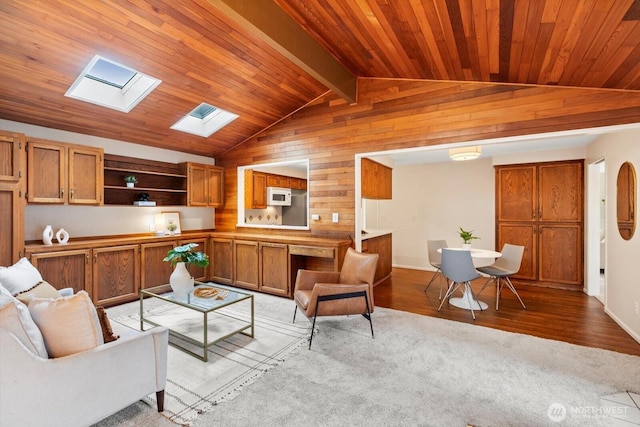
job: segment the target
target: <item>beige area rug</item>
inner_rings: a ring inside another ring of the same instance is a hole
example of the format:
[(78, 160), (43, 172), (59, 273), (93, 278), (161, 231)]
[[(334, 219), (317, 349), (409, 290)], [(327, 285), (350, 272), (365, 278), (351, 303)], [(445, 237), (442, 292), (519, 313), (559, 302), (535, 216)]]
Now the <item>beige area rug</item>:
[[(234, 335), (209, 347), (208, 362), (202, 361), (172, 346), (169, 347), (168, 360), (168, 378), (165, 393), (165, 410), (163, 415), (176, 424), (191, 425), (198, 416), (205, 413), (222, 401), (234, 397), (241, 389), (281, 363), (296, 350), (306, 343), (310, 332), (310, 326), (307, 321), (295, 324), (262, 316), (256, 308), (254, 338), (240, 334)], [(203, 314), (157, 300), (145, 300), (145, 319), (149, 317), (164, 325), (172, 325), (179, 324), (195, 332), (202, 339)], [(135, 302), (108, 310), (111, 320), (133, 328), (140, 329), (139, 303)], [(224, 313), (246, 321), (250, 320), (250, 305), (248, 301), (219, 310)], [(179, 338), (170, 336), (170, 342), (185, 346), (198, 354), (202, 354), (203, 350)], [(150, 406), (156, 408), (155, 393), (142, 400)], [(218, 325), (218, 320), (210, 317), (210, 338)], [(146, 330), (153, 325), (145, 325)]]

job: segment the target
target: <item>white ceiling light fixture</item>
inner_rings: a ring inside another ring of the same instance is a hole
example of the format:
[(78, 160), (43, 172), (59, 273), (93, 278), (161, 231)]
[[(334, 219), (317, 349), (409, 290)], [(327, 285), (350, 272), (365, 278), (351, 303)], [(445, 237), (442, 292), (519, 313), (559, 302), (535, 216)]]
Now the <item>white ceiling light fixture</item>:
[(173, 125), (171, 128), (177, 130), (201, 136), (206, 138), (232, 121), (239, 117), (238, 115), (219, 108), (206, 103), (201, 104)]
[(160, 84), (161, 80), (149, 76), (115, 62), (96, 55), (80, 74), (65, 94), (65, 96), (124, 112), (129, 112), (156, 87)]
[(477, 159), (481, 154), (481, 146), (469, 146), (471, 147), (466, 147), (449, 149), (449, 156), (451, 160), (458, 161), (463, 161)]

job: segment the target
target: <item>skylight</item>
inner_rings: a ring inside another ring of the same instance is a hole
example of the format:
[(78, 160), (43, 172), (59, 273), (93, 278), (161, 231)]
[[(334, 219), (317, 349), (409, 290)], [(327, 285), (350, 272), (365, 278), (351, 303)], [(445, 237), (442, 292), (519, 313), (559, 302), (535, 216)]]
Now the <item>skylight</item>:
[(191, 111), (171, 127), (173, 129), (193, 134), (204, 137), (208, 137), (232, 121), (239, 117), (238, 115), (219, 108), (206, 103), (202, 103)]
[(161, 81), (125, 66), (96, 55), (78, 77), (66, 93), (65, 96), (124, 112), (128, 112), (153, 90)]

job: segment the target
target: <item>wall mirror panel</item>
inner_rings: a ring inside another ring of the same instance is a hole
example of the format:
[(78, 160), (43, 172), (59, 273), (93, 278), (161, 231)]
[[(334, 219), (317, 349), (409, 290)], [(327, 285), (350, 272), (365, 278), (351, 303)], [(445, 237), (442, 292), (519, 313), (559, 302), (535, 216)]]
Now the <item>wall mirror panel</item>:
[(238, 167), (238, 210), (237, 226), (242, 227), (309, 230), (309, 199), (308, 194), (309, 160), (300, 160)]
[(621, 165), (618, 173), (617, 182), (617, 223), (619, 232), (623, 239), (630, 240), (634, 234), (636, 226), (636, 211), (637, 184), (635, 168), (630, 162), (626, 162)]

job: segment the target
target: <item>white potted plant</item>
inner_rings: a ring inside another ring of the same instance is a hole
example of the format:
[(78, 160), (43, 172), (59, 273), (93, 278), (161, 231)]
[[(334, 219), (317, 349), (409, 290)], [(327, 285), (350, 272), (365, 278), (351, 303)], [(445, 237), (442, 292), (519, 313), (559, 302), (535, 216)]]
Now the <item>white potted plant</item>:
[(462, 248), (466, 250), (470, 250), (471, 248), (471, 241), (474, 239), (480, 239), (480, 237), (474, 236), (473, 235), (473, 230), (471, 231), (466, 231), (461, 227), (459, 227), (459, 234), (462, 239), (463, 239), (463, 243)]
[(124, 179), (125, 182), (127, 187), (132, 188), (133, 188), (138, 181), (136, 177), (133, 175), (126, 175)]
[(192, 250), (200, 245), (194, 243), (188, 243), (184, 245), (176, 247), (168, 251), (167, 256), (162, 260), (176, 267), (170, 277), (170, 284), (172, 289), (177, 297), (181, 298), (193, 290), (194, 286), (194, 279), (189, 272), (187, 268), (188, 264), (192, 264), (198, 267), (207, 267), (210, 261), (208, 255), (202, 252)]

